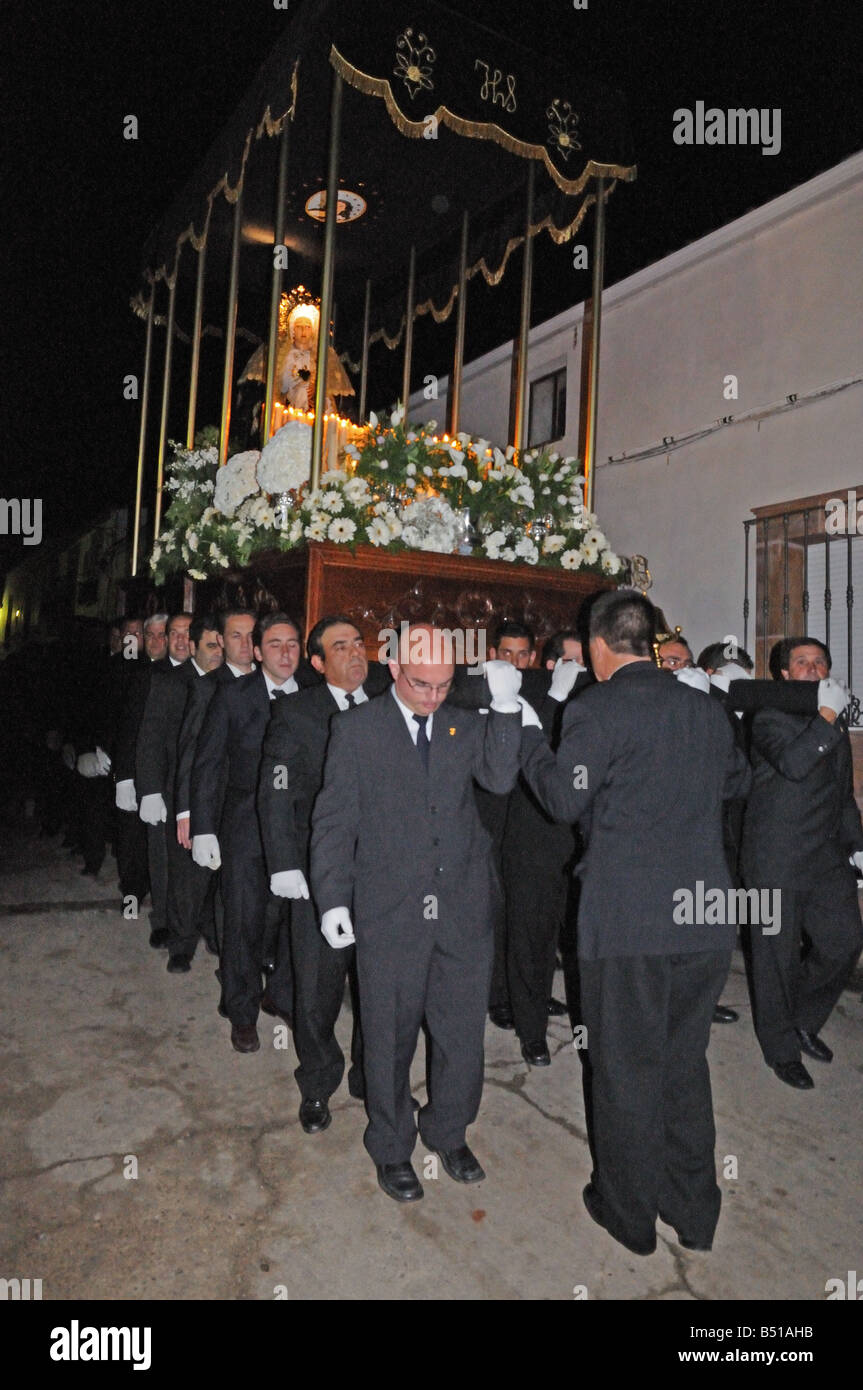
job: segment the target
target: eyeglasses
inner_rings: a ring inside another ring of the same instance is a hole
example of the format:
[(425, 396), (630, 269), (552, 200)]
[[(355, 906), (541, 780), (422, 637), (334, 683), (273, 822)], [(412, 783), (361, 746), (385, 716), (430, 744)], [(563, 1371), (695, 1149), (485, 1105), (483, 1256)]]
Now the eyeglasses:
[(426, 682), (412, 680), (402, 671), (401, 673), (405, 681), (414, 692), (423, 695), (431, 694), (438, 695), (446, 695), (450, 689), (453, 682), (453, 678), (439, 685), (432, 685)]

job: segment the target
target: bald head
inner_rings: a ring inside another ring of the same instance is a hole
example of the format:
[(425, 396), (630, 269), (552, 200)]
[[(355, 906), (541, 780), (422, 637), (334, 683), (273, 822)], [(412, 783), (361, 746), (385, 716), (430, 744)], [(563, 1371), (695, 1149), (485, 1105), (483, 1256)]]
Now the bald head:
[(402, 626), (398, 646), (398, 660), (392, 660), (388, 663), (397, 694), (404, 704), (415, 713), (426, 715), (432, 713), (443, 703), (452, 685), (455, 667), (452, 634), (425, 622)]

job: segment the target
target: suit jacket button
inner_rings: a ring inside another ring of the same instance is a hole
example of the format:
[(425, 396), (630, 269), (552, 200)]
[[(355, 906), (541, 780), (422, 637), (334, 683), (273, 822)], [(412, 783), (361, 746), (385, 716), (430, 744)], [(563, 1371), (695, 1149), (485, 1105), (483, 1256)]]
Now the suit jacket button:
[(438, 866), (436, 870), (437, 875), (438, 874), (442, 874), (444, 871), (443, 866)]

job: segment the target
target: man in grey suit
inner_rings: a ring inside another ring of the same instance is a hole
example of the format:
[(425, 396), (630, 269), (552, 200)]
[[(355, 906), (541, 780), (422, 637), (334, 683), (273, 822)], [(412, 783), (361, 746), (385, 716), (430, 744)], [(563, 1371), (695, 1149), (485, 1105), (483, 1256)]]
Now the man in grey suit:
[[(526, 779), (551, 816), (579, 822), (584, 836), (578, 926), (582, 1019), (587, 1028), (588, 1068), (585, 1076), (595, 1171), (583, 1197), (591, 1217), (635, 1254), (648, 1255), (656, 1248), (656, 1215), (674, 1227), (684, 1247), (710, 1249), (722, 1201), (714, 1168), (715, 1133), (706, 1053), (713, 1010), (728, 973), (737, 919), (729, 912), (695, 911), (689, 925), (680, 905), (712, 889), (727, 904), (732, 885), (723, 849), (722, 799), (746, 794), (751, 773), (721, 707), (698, 692), (669, 679), (651, 661), (655, 617), (652, 605), (634, 590), (603, 593), (590, 610), (590, 657), (597, 681), (566, 706), (556, 755), (538, 732), (525, 730), (522, 757)], [(669, 795), (667, 770), (676, 768), (674, 795)]]
[(455, 672), (443, 631), (419, 623), (403, 632), (397, 660), (391, 660), (392, 690), (333, 720), (322, 789), (314, 806), (310, 863), (313, 893), (325, 938), (336, 948), (356, 942), (368, 1117), (364, 1143), (377, 1167), (379, 1185), (396, 1201), (418, 1200), (424, 1193), (410, 1161), (416, 1138), (409, 1073), (423, 1021), (429, 1038), (429, 1099), (417, 1116), (420, 1135), (455, 1180), (474, 1183), (485, 1176), (464, 1137), (479, 1108), (483, 1078), (483, 1037), (493, 952), (493, 911), (501, 888), (491, 861), (491, 839), (479, 820), (472, 778), (492, 792), (507, 793), (516, 782), (523, 710), (516, 698), (519, 674), (507, 663), (488, 663), (493, 708), (486, 714), (444, 706)]

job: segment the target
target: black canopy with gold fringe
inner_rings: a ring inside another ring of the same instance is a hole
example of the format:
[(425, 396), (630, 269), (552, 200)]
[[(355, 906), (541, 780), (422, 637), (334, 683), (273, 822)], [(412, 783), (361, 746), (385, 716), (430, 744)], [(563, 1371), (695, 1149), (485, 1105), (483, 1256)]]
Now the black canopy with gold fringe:
[[(418, 269), (416, 310), (444, 320), (453, 307), (462, 213), (470, 214), (468, 273), (499, 281), (514, 248), (523, 240), (525, 159), (538, 161), (533, 235), (545, 229), (558, 242), (573, 237), (591, 200), (590, 178), (633, 179), (635, 172), (622, 97), (606, 88), (457, 15), (437, 0), (381, 0), (369, 7), (352, 0), (325, 0), (299, 7), (232, 118), (145, 248), (145, 286), (132, 303), (141, 312), (154, 280), (172, 277), (183, 241), (207, 245), (207, 280), (222, 283), (229, 254), (232, 205), (242, 178), (244, 199), (240, 323), (263, 336), (262, 308), (271, 272), (278, 135), (286, 118), (291, 119), (285, 241), (307, 282), (322, 259), (323, 224), (307, 215), (306, 202), (326, 181), (329, 96), (333, 68), (345, 81), (339, 181), (366, 201), (366, 213), (338, 228), (336, 272), (356, 285), (373, 281), (372, 336), (395, 346), (405, 326), (403, 287), (410, 246), (416, 247)], [(180, 296), (177, 325), (186, 319)]]

